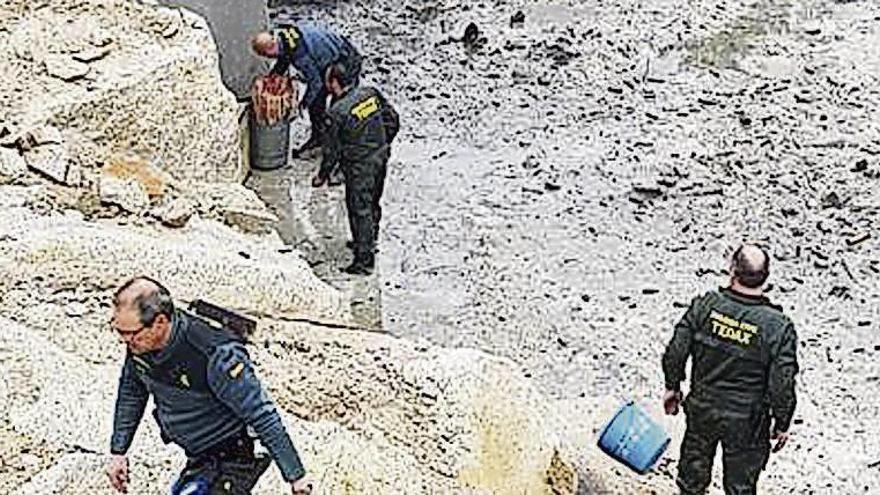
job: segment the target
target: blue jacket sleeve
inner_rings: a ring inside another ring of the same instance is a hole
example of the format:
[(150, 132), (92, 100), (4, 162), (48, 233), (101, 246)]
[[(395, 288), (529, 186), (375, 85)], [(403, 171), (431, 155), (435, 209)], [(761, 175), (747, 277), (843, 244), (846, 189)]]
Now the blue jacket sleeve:
[(110, 450), (112, 454), (124, 454), (128, 451), (140, 422), (143, 416), (149, 396), (149, 392), (135, 374), (134, 363), (131, 355), (127, 355), (122, 370), (120, 378), (114, 416), (113, 430)]
[(215, 396), (239, 417), (243, 422), (254, 430), (277, 464), (285, 480), (292, 482), (304, 476), (305, 470), (288, 434), (274, 405), (264, 390), (255, 374), (252, 364), (244, 348), (239, 344), (230, 344), (219, 347), (211, 357), (208, 367), (208, 384)]

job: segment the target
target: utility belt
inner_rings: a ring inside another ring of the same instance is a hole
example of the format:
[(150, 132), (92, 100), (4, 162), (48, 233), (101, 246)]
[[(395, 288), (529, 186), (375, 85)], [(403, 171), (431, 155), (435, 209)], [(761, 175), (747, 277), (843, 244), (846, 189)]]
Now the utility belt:
[(172, 495), (249, 495), (259, 479), (271, 463), (269, 456), (256, 456), (254, 452), (254, 442), (243, 429), (242, 432), (209, 448), (205, 451), (188, 459), (186, 466), (172, 489)]
[(254, 441), (247, 433), (245, 429), (237, 434), (210, 447), (204, 451), (192, 457), (191, 461), (220, 461), (233, 458), (250, 459), (254, 459)]

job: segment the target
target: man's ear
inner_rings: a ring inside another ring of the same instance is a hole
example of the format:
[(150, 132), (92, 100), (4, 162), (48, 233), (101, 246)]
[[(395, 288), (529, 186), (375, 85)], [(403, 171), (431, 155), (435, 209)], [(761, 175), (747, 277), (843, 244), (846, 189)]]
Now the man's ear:
[(160, 327), (169, 326), (171, 322), (167, 316), (163, 314), (158, 314), (155, 319), (152, 326), (156, 327)]

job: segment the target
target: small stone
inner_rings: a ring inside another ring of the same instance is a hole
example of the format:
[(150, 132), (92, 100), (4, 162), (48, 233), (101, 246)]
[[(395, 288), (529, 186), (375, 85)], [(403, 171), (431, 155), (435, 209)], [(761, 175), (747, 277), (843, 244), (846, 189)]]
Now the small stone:
[(836, 192), (831, 192), (821, 197), (821, 204), (823, 208), (842, 208), (843, 204)]
[(16, 150), (7, 148), (0, 148), (0, 177), (8, 178), (13, 180), (19, 178), (27, 173), (27, 165), (23, 157)]
[(38, 172), (43, 174), (59, 183), (66, 183), (69, 166), (69, 158), (66, 150), (64, 146), (59, 144), (48, 144), (35, 147), (25, 153), (24, 157), (28, 167)]
[(480, 31), (478, 27), (474, 22), (470, 22), (467, 26), (461, 39), (461, 40), (467, 47), (471, 48), (475, 48), (480, 40)]
[(79, 62), (68, 56), (56, 55), (48, 55), (44, 60), (46, 71), (52, 76), (63, 80), (67, 82), (71, 82), (86, 76), (90, 69), (86, 63)]
[(224, 208), (223, 215), (226, 222), (239, 228), (246, 233), (263, 233), (267, 232), (279, 221), (278, 217), (266, 210), (233, 207)]
[(846, 244), (851, 247), (862, 243), (866, 241), (871, 238), (870, 232), (866, 232), (846, 239)]
[(525, 14), (520, 10), (515, 13), (515, 14), (511, 16), (510, 23), (511, 28), (515, 25), (523, 24), (525, 21)]
[(82, 63), (87, 63), (99, 60), (107, 56), (111, 51), (109, 47), (106, 46), (102, 47), (90, 47), (72, 55), (73, 59)]
[(149, 204), (149, 197), (144, 187), (140, 182), (133, 178), (122, 178), (103, 172), (101, 173), (99, 187), (101, 203), (116, 205), (128, 212), (138, 214), (142, 212)]
[(41, 461), (40, 457), (34, 454), (30, 453), (22, 453), (19, 458), (19, 465), (25, 468), (32, 468), (40, 465)]
[(193, 202), (185, 198), (175, 198), (169, 202), (153, 210), (152, 215), (160, 220), (163, 225), (173, 228), (183, 228), (195, 212), (195, 206)]
[(65, 306), (65, 314), (71, 317), (80, 317), (86, 314), (87, 310), (86, 305), (80, 302), (72, 302)]

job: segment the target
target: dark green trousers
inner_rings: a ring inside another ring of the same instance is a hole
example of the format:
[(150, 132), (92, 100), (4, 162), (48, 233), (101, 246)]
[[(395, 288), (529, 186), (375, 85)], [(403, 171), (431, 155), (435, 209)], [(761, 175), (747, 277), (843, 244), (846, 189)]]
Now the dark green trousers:
[(374, 265), (374, 252), (376, 239), (378, 234), (382, 211), (380, 203), (383, 192), (387, 166), (387, 155), (377, 160), (343, 165), (342, 171), (345, 177), (346, 186), (345, 197), (350, 229), (352, 235), (354, 255), (354, 262), (370, 266)]
[(757, 411), (748, 418), (730, 418), (721, 411), (705, 406), (696, 406), (686, 403), (687, 427), (681, 447), (677, 483), (683, 495), (703, 495), (711, 482), (714, 457), (719, 443), (722, 447), (723, 483), (726, 495), (757, 495), (757, 483), (761, 472), (766, 465), (770, 450), (769, 413), (765, 410)]

